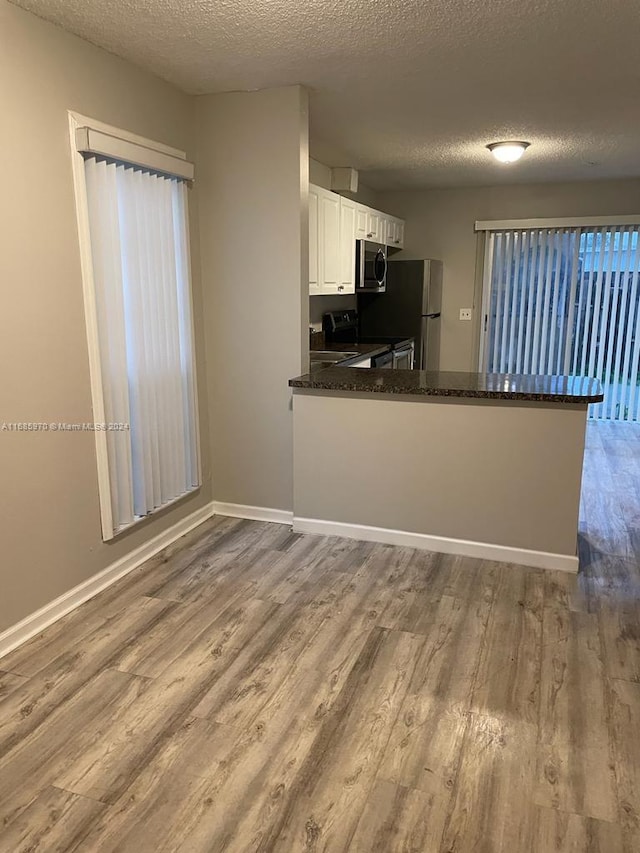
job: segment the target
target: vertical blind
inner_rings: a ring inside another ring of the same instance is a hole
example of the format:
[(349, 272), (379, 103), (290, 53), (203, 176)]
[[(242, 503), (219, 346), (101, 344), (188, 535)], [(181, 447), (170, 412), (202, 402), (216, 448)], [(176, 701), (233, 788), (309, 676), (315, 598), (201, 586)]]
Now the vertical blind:
[(85, 159), (85, 171), (104, 407), (108, 429), (106, 433), (110, 496), (114, 533), (199, 486), (199, 473), (187, 223), (186, 188), (183, 180), (91, 155)]
[(640, 363), (639, 225), (614, 226), (607, 225), (600, 227), (569, 227), (508, 229), (488, 232), (485, 262), (485, 305), (482, 368), (490, 372), (536, 374), (578, 374), (594, 377), (603, 382), (605, 401), (590, 408), (590, 417), (635, 421), (640, 419), (639, 367)]

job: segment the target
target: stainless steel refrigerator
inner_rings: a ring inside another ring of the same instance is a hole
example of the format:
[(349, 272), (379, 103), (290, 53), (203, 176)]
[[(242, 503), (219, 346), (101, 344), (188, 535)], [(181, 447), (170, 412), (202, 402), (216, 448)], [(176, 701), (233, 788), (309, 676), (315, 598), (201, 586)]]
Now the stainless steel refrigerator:
[(442, 262), (435, 260), (389, 260), (385, 292), (377, 294), (362, 293), (358, 295), (358, 312), (361, 337), (369, 338), (410, 337), (415, 338), (415, 368), (434, 371), (439, 370), (440, 342), (440, 322), (442, 291)]

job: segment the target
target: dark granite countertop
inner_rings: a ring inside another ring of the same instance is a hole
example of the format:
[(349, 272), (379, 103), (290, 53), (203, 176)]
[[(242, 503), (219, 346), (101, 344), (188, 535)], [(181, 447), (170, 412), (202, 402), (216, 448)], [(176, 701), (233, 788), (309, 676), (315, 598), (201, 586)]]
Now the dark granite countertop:
[(397, 395), (411, 395), (569, 403), (595, 403), (603, 400), (602, 388), (598, 380), (577, 376), (533, 376), (510, 374), (489, 374), (454, 372), (432, 372), (416, 370), (383, 369), (349, 370), (339, 367), (330, 367), (325, 369), (289, 380), (289, 384), (292, 388)]

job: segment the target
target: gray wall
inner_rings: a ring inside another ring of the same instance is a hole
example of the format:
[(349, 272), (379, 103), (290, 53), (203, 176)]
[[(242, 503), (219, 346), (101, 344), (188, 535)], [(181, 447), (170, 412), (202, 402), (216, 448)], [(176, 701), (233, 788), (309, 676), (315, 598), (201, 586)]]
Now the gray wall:
[[(418, 398), (296, 391), (294, 395), (294, 515), (298, 518), (362, 525), (575, 557), (587, 405), (577, 406), (451, 399)], [(336, 482), (335, 471), (349, 471)], [(527, 564), (527, 554), (517, 561)]]
[[(5, 73), (0, 74), (0, 101), (7, 124), (1, 137), (3, 170), (2, 199), (3, 214), (0, 232), (0, 279), (2, 306), (0, 313), (1, 422), (92, 422), (92, 414), (79, 251), (69, 143), (67, 110), (72, 110), (142, 135), (194, 153), (193, 99), (139, 69), (25, 12), (0, 0), (0, 53)], [(201, 298), (197, 247), (193, 246), (194, 292), (198, 357), (204, 484), (199, 492), (106, 545), (101, 539), (94, 437), (90, 432), (32, 433), (0, 431), (1, 506), (0, 631), (94, 574), (211, 499), (209, 473)], [(194, 216), (191, 231), (197, 235), (197, 222)]]
[(298, 86), (257, 92), (202, 96), (197, 99), (198, 150), (197, 155), (202, 268), (205, 305), (214, 495), (219, 501), (290, 510), (292, 506), (292, 429), (288, 380), (306, 369), (308, 362), (308, 113), (306, 92)]
[[(476, 282), (477, 245), (478, 239), (473, 227), (476, 220), (493, 219), (640, 214), (640, 180), (553, 184), (385, 193), (379, 195), (381, 209), (406, 218), (405, 249), (397, 258), (438, 258), (444, 261), (444, 282), (441, 350), (441, 370), (477, 370), (478, 327), (481, 301), (480, 282)], [(459, 308), (475, 307), (474, 322), (459, 321)]]

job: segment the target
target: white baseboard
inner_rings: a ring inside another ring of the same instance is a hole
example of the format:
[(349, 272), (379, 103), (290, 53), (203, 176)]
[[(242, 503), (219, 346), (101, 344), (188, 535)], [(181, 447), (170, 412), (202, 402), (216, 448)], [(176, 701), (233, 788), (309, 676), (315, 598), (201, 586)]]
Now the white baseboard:
[(293, 512), (284, 510), (214, 501), (213, 504), (215, 514), (238, 518), (261, 521), (271, 522), (291, 525), (293, 520)]
[(0, 658), (32, 637), (100, 592), (206, 520), (214, 514), (213, 504), (209, 503), (157, 535), (95, 575), (68, 591), (0, 634)]
[(573, 573), (578, 572), (578, 556), (535, 551), (526, 549), (430, 535), (349, 523), (293, 517), (293, 532), (343, 536), (342, 537), (429, 550), (443, 553), (511, 563), (537, 568), (558, 570)]
[(100, 572), (55, 599), (0, 634), (0, 658), (5, 655), (127, 574), (179, 538), (214, 515), (218, 515), (284, 524), (292, 524), (295, 532), (330, 535), (428, 550), (444, 553), (513, 563), (545, 569), (554, 569), (574, 573), (578, 571), (578, 556), (557, 554), (382, 528), (331, 521), (294, 517), (292, 511), (227, 503), (214, 501), (201, 508), (154, 537)]

